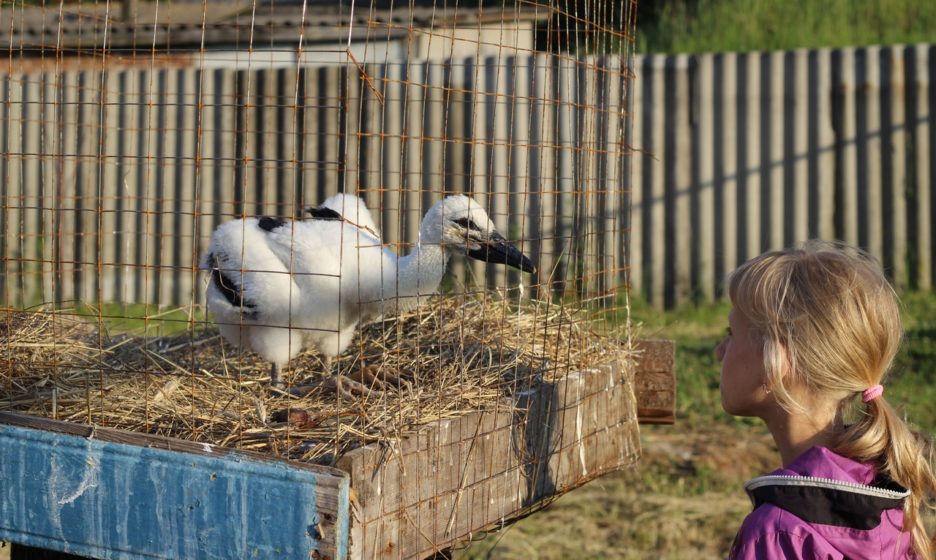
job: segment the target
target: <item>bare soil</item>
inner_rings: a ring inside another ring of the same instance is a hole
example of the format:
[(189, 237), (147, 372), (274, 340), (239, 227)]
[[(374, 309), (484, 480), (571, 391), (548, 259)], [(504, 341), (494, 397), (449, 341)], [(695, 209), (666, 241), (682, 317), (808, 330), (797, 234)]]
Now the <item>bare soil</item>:
[(779, 459), (771, 439), (765, 430), (747, 425), (727, 426), (723, 424), (695, 427), (678, 423), (673, 426), (645, 427), (642, 434), (643, 455), (638, 465), (628, 470), (603, 477), (565, 495), (546, 509), (499, 531), (483, 536), (455, 554), (455, 558), (540, 559), (584, 558), (589, 559), (725, 558), (736, 531), (752, 506), (742, 487), (743, 482), (778, 467)]

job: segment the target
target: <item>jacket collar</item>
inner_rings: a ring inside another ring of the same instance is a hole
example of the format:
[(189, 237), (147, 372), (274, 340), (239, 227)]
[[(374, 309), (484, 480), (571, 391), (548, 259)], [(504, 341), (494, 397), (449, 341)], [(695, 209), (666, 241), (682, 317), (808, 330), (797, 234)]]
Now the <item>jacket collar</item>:
[(883, 511), (894, 509), (902, 510), (904, 502), (911, 492), (887, 480), (880, 480), (871, 485), (864, 485), (812, 477), (776, 475), (770, 475), (753, 479), (744, 485), (756, 509), (762, 503), (769, 503), (781, 508), (810, 523), (846, 527), (863, 530), (873, 529), (879, 525)]
[(902, 510), (904, 501), (911, 493), (888, 479), (881, 477), (875, 478), (873, 466), (859, 463), (838, 455), (827, 449), (817, 447), (808, 451), (786, 468), (775, 471), (769, 475), (756, 478), (745, 484), (745, 489), (756, 508), (765, 503), (770, 503), (793, 514), (807, 522), (866, 530), (874, 528), (880, 524), (882, 511), (893, 509)]

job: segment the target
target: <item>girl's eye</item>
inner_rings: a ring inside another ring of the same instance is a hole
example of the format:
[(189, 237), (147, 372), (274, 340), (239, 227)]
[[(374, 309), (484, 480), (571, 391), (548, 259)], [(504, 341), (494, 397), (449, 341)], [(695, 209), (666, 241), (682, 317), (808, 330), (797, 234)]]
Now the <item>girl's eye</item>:
[(732, 336), (732, 331), (730, 327), (727, 327), (726, 330), (726, 336), (728, 336), (728, 337)]

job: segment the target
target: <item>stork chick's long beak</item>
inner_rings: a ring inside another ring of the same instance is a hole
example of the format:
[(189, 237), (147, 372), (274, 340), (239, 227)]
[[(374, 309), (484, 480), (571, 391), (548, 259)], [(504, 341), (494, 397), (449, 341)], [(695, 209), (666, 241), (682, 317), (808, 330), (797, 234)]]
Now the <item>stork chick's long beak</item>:
[(495, 232), (491, 234), (489, 239), (481, 242), (481, 248), (467, 251), (469, 257), (491, 263), (496, 263), (505, 264), (529, 273), (536, 273), (536, 265), (518, 249), (507, 241), (504, 237)]

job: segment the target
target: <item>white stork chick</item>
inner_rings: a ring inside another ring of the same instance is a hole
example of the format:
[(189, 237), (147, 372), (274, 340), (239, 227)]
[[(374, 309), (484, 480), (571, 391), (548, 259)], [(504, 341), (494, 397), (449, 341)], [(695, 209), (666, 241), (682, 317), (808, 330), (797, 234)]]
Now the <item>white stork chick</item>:
[(279, 371), (310, 344), (328, 358), (340, 355), (350, 343), (358, 323), (415, 306), (437, 291), (451, 253), (460, 253), (479, 260), (510, 265), (526, 272), (535, 272), (535, 265), (498, 233), (485, 211), (474, 201), (464, 195), (449, 196), (431, 207), (420, 225), (419, 242), (409, 254), (401, 257), (381, 244), (376, 227), (363, 201), (353, 195), (337, 195), (309, 212), (311, 219), (295, 221), (264, 216), (230, 221), (216, 228), (201, 267), (211, 271), (205, 299), (223, 336), (235, 346), (246, 346), (271, 363), (271, 385), (280, 385)]
[[(323, 209), (334, 210), (347, 222), (369, 233), (379, 239), (380, 233), (378, 228), (372, 217), (371, 213), (362, 199), (354, 195), (348, 195), (340, 193), (327, 198), (318, 208), (310, 208), (305, 211), (313, 218), (318, 214), (323, 213)], [(326, 219), (335, 217), (324, 211)]]

